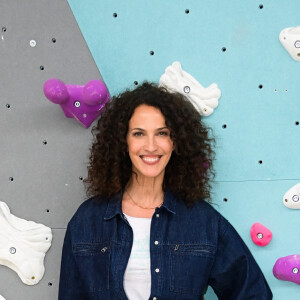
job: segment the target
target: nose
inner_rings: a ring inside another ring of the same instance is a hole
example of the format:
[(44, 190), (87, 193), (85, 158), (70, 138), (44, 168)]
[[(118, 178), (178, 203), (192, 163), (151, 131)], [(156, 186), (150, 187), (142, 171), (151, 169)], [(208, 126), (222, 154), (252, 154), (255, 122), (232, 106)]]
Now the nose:
[(157, 142), (155, 136), (148, 136), (146, 142), (145, 148), (150, 152), (152, 152), (156, 151), (158, 147)]

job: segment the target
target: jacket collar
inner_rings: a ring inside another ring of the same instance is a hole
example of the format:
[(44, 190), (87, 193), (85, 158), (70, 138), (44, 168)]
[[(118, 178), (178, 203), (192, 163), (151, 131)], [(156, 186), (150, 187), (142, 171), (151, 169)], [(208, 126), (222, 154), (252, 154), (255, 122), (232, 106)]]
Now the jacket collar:
[[(122, 190), (122, 191), (110, 199), (109, 200), (104, 218), (104, 220), (108, 220), (118, 215), (123, 215), (122, 208), (122, 199), (124, 190)], [(171, 213), (176, 214), (176, 199), (174, 195), (167, 189), (164, 196), (164, 201), (161, 207), (164, 207), (167, 211)]]

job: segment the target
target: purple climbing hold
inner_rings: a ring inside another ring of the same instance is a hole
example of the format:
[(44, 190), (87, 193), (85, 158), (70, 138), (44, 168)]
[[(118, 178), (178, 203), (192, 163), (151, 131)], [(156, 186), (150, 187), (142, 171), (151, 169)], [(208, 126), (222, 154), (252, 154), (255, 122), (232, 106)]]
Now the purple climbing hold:
[(109, 93), (105, 84), (99, 80), (91, 80), (85, 86), (66, 84), (58, 79), (53, 78), (46, 81), (43, 88), (45, 96), (52, 102), (60, 105), (66, 117), (70, 118), (74, 118), (81, 123), (84, 127), (88, 128), (97, 117), (99, 117), (110, 97)]
[(58, 104), (62, 104), (67, 102), (69, 97), (69, 96), (66, 85), (61, 81), (57, 79), (50, 79), (46, 81), (44, 85), (44, 93), (47, 98), (52, 102)]
[(293, 282), (299, 285), (300, 285), (300, 255), (291, 255), (283, 257), (282, 257), (277, 260), (273, 268), (273, 273), (276, 278), (280, 280), (288, 281)]

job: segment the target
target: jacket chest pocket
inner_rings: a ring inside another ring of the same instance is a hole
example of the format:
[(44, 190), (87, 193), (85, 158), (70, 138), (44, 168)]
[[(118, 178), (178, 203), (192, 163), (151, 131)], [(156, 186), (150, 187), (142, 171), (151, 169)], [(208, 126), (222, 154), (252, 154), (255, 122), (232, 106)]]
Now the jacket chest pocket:
[(170, 245), (170, 290), (175, 292), (199, 295), (203, 295), (206, 289), (211, 267), (213, 262), (214, 255), (213, 248), (207, 245), (190, 244), (182, 245)]
[(78, 243), (73, 245), (72, 247), (76, 262), (81, 282), (85, 290), (89, 292), (95, 292), (107, 289), (109, 289), (109, 277), (110, 255), (110, 247), (109, 243)]

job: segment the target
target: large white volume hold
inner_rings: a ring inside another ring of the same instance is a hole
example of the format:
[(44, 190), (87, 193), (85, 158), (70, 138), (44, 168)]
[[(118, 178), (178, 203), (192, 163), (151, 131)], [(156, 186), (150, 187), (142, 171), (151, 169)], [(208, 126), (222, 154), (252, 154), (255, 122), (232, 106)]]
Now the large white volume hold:
[(285, 48), (294, 60), (299, 61), (300, 61), (300, 26), (295, 26), (297, 27), (289, 27), (282, 30), (279, 35), (279, 39), (284, 48)]
[(300, 182), (289, 189), (285, 194), (283, 198), (283, 202), (285, 206), (291, 209), (300, 209)]
[(212, 84), (205, 89), (193, 76), (183, 70), (180, 63), (176, 61), (165, 69), (165, 73), (161, 77), (159, 83), (160, 86), (163, 86), (172, 92), (178, 92), (184, 94), (190, 101), (194, 106), (200, 113), (201, 115), (208, 116), (213, 113), (214, 109), (218, 106), (218, 101), (221, 95), (221, 92), (216, 83)]
[(5, 298), (4, 297), (0, 295), (0, 300), (5, 300)]
[(51, 246), (52, 236), (51, 228), (45, 226), (45, 225), (36, 223), (32, 221), (28, 221), (17, 217), (11, 214), (9, 209), (6, 203), (0, 201), (0, 264), (8, 267), (15, 271), (23, 282), (28, 285), (33, 285), (38, 283), (44, 275), (45, 268), (44, 267), (44, 258), (46, 253)]

